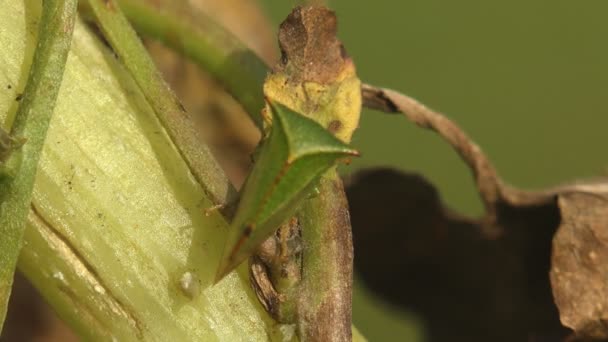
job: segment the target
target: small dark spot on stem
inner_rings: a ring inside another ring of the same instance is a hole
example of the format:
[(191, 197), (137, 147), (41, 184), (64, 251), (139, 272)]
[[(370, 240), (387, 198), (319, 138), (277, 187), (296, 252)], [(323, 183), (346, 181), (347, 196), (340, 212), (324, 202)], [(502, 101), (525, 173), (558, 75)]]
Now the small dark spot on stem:
[(250, 238), (252, 231), (253, 233), (253, 227), (251, 225), (247, 225), (249, 226), (246, 226), (243, 232), (243, 235), (248, 238), (249, 236)]
[(8, 90), (12, 89), (12, 85), (10, 84), (8, 84), (7, 87), (7, 89), (10, 89)]
[(23, 99), (23, 94), (20, 93), (16, 95), (15, 100), (16, 101), (21, 101), (22, 97)]
[(330, 132), (334, 134), (338, 132), (341, 129), (342, 125), (341, 121), (337, 120), (334, 120), (330, 122), (327, 128), (329, 131)]

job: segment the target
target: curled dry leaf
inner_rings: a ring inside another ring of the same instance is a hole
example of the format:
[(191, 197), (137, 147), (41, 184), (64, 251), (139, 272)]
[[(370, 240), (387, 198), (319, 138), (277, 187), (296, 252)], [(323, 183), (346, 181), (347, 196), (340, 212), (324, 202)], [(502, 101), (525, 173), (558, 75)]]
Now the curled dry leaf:
[(355, 264), (368, 285), (392, 300), (418, 311), (428, 319), (432, 341), (451, 340), (457, 335), (468, 341), (477, 340), (509, 341), (544, 338), (554, 340), (568, 335), (568, 331), (558, 323), (575, 330), (570, 339), (608, 339), (608, 248), (608, 178), (569, 184), (542, 191), (524, 191), (505, 184), (480, 148), (455, 124), (443, 115), (429, 109), (415, 100), (392, 90), (363, 85), (362, 93), (365, 106), (391, 113), (402, 113), (417, 125), (435, 131), (455, 149), (472, 171), (479, 192), (486, 209), (485, 215), (478, 219), (463, 218), (443, 207), (433, 186), (418, 176), (401, 174), (385, 169), (361, 174), (352, 178), (348, 192), (351, 209), (357, 256)]

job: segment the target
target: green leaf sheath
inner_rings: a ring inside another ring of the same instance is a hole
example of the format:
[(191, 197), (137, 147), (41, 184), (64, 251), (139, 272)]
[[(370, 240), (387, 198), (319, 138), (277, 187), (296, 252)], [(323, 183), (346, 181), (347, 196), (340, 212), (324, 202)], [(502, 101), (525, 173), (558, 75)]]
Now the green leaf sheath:
[[(212, 286), (228, 226), (218, 211), (203, 216), (204, 209), (211, 205), (142, 93), (121, 62), (98, 38), (98, 34), (79, 19), (76, 26), (62, 85), (56, 106), (57, 115), (52, 120), (38, 169), (28, 221), (18, 267), (65, 322), (85, 341), (132, 341), (139, 338), (144, 341), (281, 341), (281, 331), (256, 301), (245, 272), (233, 273), (217, 286)], [(19, 67), (24, 54), (32, 56), (36, 38), (29, 33), (38, 29), (40, 3), (35, 1), (6, 0), (9, 9), (0, 10), (0, 22), (9, 24), (0, 33), (0, 41), (9, 48), (0, 57), (0, 85), (12, 84), (14, 91), (0, 91), (0, 107), (14, 105), (14, 95), (24, 87), (26, 77)], [(28, 14), (29, 26), (23, 22), (24, 13)]]
[(232, 34), (203, 13), (198, 12), (194, 15), (181, 15), (169, 11), (174, 0), (159, 0), (152, 2), (144, 0), (119, 0), (120, 5), (128, 19), (138, 32), (156, 39), (192, 60), (222, 83), (227, 90), (244, 108), (256, 125), (262, 130), (262, 120), (260, 112), (264, 105), (264, 98), (262, 92), (262, 87), (267, 74), (268, 68), (263, 60), (241, 42)]
[(217, 276), (217, 281), (234, 268), (254, 252), (258, 245), (274, 233), (279, 226), (293, 215), (320, 175), (333, 166), (338, 159), (350, 156), (357, 155), (356, 151), (330, 133), (318, 123), (278, 103), (270, 103), (273, 121), (269, 137), (263, 144), (257, 161), (243, 189), (240, 202), (229, 232)]
[(0, 192), (2, 202), (0, 204), (0, 328), (4, 321), (16, 263), (22, 243), (23, 234), (28, 213), (38, 164), (63, 77), (64, 69), (70, 47), (76, 14), (77, 0), (44, 0), (38, 35), (38, 44), (34, 54), (26, 86), (10, 132), (11, 136), (27, 139), (25, 143), (8, 158), (7, 163), (14, 171), (14, 177), (1, 185)]
[(214, 204), (224, 204), (236, 196), (236, 192), (227, 179), (223, 171), (201, 138), (192, 121), (175, 95), (168, 87), (139, 39), (120, 9), (117, 2), (113, 0), (89, 0), (88, 2), (96, 19), (105, 37), (118, 55), (150, 104), (189, 167), (192, 173)]

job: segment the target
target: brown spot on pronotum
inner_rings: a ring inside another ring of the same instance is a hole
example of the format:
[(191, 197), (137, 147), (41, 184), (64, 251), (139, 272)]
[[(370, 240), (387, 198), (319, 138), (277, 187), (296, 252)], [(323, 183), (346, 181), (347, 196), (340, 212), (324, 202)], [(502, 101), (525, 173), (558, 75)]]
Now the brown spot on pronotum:
[(251, 233), (252, 233), (253, 229), (252, 225), (248, 225), (243, 232), (244, 237), (250, 237)]
[(338, 120), (334, 120), (330, 122), (327, 128), (328, 129), (330, 133), (335, 134), (341, 129), (342, 125), (341, 121)]

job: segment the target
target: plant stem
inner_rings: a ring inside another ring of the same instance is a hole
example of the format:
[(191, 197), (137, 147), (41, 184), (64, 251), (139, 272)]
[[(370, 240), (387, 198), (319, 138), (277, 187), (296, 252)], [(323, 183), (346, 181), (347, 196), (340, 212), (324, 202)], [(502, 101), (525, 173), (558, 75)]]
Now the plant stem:
[(223, 84), (226, 88), (245, 109), (258, 128), (262, 129), (262, 120), (260, 112), (264, 105), (262, 88), (268, 69), (264, 61), (242, 43), (235, 36), (203, 14), (177, 16), (177, 14), (159, 10), (158, 8), (166, 8), (165, 3), (169, 3), (174, 0), (164, 0), (156, 1), (156, 9), (149, 1), (139, 0), (119, 0), (122, 9), (136, 30), (158, 40), (192, 60)]
[(77, 0), (48, 0), (43, 2), (43, 8), (39, 26), (38, 43), (22, 99), (11, 129), (11, 136), (27, 139), (23, 146), (12, 152), (5, 166), (13, 169), (14, 177), (0, 185), (0, 195), (2, 199), (0, 208), (0, 330), (6, 314), (6, 307), (10, 294), (16, 262), (21, 248), (26, 219), (29, 210), (38, 164), (63, 77), (64, 70), (71, 43), (77, 7)]
[[(225, 204), (230, 201), (236, 196), (236, 192), (208, 148), (203, 142), (194, 124), (177, 98), (171, 91), (156, 68), (143, 45), (114, 0), (89, 0), (89, 4), (96, 19), (104, 35), (120, 58), (150, 104), (198, 182), (202, 186), (204, 191), (214, 204)], [(144, 11), (144, 18), (151, 14)]]
[(298, 215), (302, 228), (302, 238), (304, 247), (302, 271), (302, 281), (298, 309), (298, 326), (300, 338), (304, 341), (350, 341), (352, 337), (351, 330), (352, 272), (353, 253), (352, 236), (347, 202), (342, 183), (334, 167), (320, 179), (318, 187), (320, 195), (305, 202)]
[[(408, 119), (420, 127), (429, 129), (438, 133), (447, 143), (453, 147), (472, 171), (483, 202), (489, 217), (494, 217), (496, 213), (496, 201), (506, 195), (512, 194), (517, 197), (527, 198), (528, 196), (515, 190), (505, 191), (506, 187), (501, 181), (495, 168), (478, 145), (473, 142), (462, 129), (447, 117), (428, 108), (413, 98), (390, 89), (380, 88), (367, 84), (362, 84), (362, 95), (365, 107), (383, 111), (387, 113), (401, 113)], [(534, 200), (535, 195), (528, 198)]]

